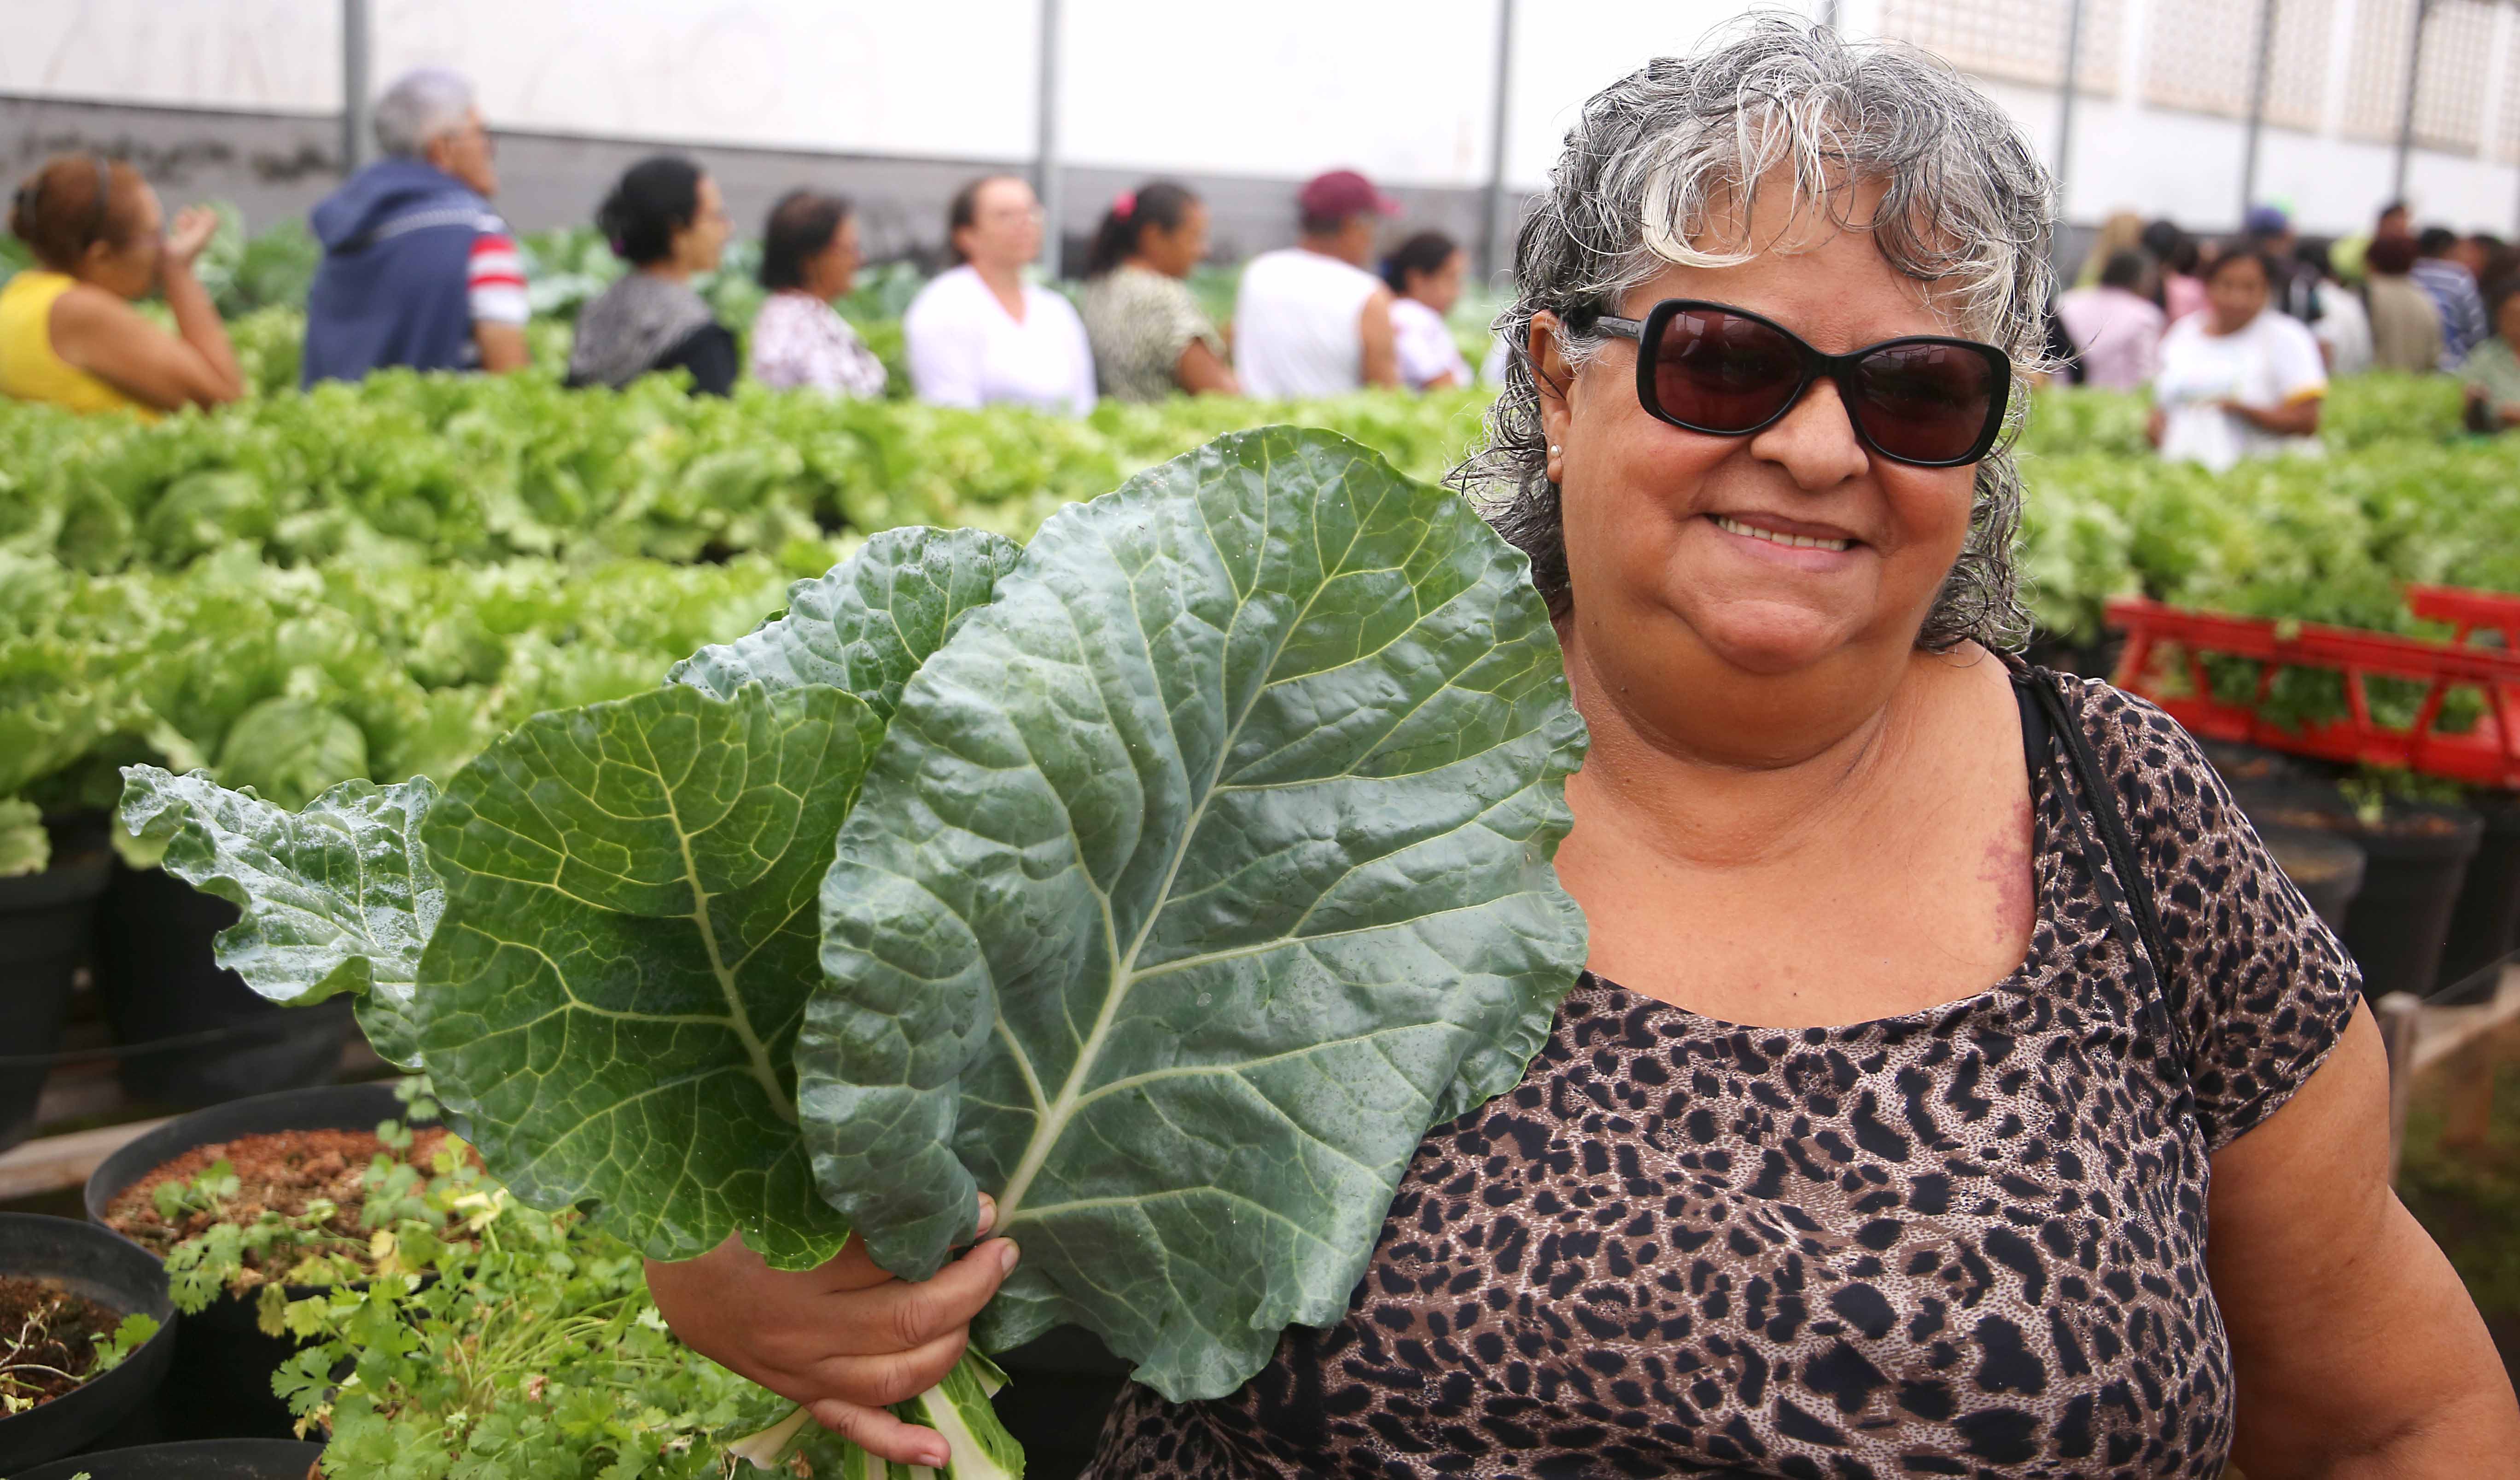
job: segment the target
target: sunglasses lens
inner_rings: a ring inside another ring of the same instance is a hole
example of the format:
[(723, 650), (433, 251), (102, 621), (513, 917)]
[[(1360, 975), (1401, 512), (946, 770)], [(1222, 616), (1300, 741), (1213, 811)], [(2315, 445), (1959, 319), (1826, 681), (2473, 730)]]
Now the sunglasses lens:
[(1887, 346), (1865, 357), (1857, 368), (1859, 390), (1853, 410), (1868, 438), (1888, 456), (1919, 463), (1955, 463), (1975, 449), (2002, 407), (1996, 404), (1996, 371), (1985, 355), (1957, 345), (1917, 343)]
[(1695, 428), (1718, 433), (1737, 433), (1761, 426), (1781, 411), (1801, 385), (1802, 358), (1792, 341), (1770, 326), (1717, 309), (1692, 307), (1674, 313), (1664, 326), (1655, 349), (1653, 386), (1661, 412)]

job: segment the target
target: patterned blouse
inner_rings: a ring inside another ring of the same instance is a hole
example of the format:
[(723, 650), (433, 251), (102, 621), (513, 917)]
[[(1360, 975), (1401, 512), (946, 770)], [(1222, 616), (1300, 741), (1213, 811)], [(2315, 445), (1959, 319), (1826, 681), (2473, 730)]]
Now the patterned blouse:
[(1098, 383), (1104, 397), (1139, 402), (1161, 400), (1178, 392), (1177, 368), (1182, 354), (1192, 341), (1203, 342), (1222, 361), (1227, 351), (1223, 339), (1183, 282), (1146, 268), (1125, 264), (1086, 284), (1078, 306), (1091, 344)]
[(755, 381), (774, 389), (808, 388), (850, 397), (877, 399), (884, 393), (887, 378), (885, 367), (845, 320), (828, 304), (800, 292), (779, 292), (764, 299), (750, 333), (750, 372)]
[[(1587, 975), (1519, 1088), (1429, 1134), (1409, 1171), (1344, 1323), (1287, 1331), (1271, 1367), (1224, 1400), (1173, 1405), (1133, 1384), (1107, 1420), (1094, 1475), (1119, 1477), (1604, 1477), (1708, 1473), (1767, 1477), (2220, 1476), (2232, 1433), (2231, 1353), (2205, 1268), (2208, 1157), (2280, 1107), (2334, 1047), (2360, 998), (2356, 968), (2268, 855), (2190, 738), (2158, 710), (2097, 682), (2068, 681), (2066, 694), (2123, 804), (2175, 961), (2162, 998), (2133, 949), (2081, 791), (2053, 740), (2034, 769), (2037, 920), (2026, 960), (2010, 977), (1977, 996), (1895, 1018), (1795, 1030), (1723, 1024)], [(2156, 1002), (2178, 1022), (2175, 1046), (2142, 1028)]]

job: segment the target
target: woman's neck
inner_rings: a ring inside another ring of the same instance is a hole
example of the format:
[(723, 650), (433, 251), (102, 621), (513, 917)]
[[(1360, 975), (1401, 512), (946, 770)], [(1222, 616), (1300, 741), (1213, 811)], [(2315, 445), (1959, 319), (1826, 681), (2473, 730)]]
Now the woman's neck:
[(1774, 678), (1737, 672), (1689, 686), (1700, 701), (1664, 715), (1622, 700), (1585, 663), (1580, 643), (1568, 652), (1569, 679), (1592, 736), (1587, 761), (1569, 786), (1584, 850), (1619, 858), (1632, 867), (1657, 859), (1693, 867), (1734, 867), (1768, 861), (1868, 821), (1890, 791), (1898, 758), (1915, 743), (1920, 693), (1933, 683), (1932, 665), (1954, 660), (1916, 652), (1905, 655), (1898, 672), (1873, 685), (1816, 675)]
[(975, 273), (1009, 314), (1019, 322), (1023, 319), (1024, 286), (1020, 265), (985, 264), (975, 260), (969, 264)]

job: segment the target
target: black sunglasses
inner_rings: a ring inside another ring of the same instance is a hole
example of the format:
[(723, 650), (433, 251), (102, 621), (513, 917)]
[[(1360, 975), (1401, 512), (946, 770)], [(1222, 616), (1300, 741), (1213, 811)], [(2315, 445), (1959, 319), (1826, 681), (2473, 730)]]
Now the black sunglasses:
[(1818, 379), (1834, 381), (1860, 443), (1884, 458), (1918, 467), (1956, 467), (1979, 462), (2001, 434), (2012, 372), (2007, 356), (1992, 345), (1954, 337), (1911, 336), (1889, 339), (1837, 356), (1820, 351), (1785, 328), (1747, 310), (1710, 301), (1675, 299), (1658, 302), (1642, 320), (1571, 314), (1569, 323), (1639, 341), (1637, 387), (1642, 409), (1667, 424), (1709, 434), (1736, 436), (1758, 432), (1782, 418)]

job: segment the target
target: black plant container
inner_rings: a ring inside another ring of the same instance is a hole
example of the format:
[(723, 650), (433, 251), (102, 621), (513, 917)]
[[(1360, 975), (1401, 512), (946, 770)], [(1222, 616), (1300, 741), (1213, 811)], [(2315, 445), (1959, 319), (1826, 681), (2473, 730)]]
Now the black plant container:
[(2344, 930), (2352, 903), (2360, 891), (2366, 872), (2366, 855), (2360, 845), (2333, 832), (2283, 824), (2271, 824), (2260, 830), (2262, 838), (2272, 856), (2316, 912), (2333, 929)]
[(2498, 984), (2498, 973), (2488, 969), (2520, 945), (2520, 795), (2498, 791), (2472, 796), (2471, 804), (2485, 821), (2478, 850), (2471, 863), (2452, 919), (2439, 973), (2440, 1002), (2461, 1004), (2491, 1000)]
[(102, 828), (55, 828), (53, 867), (42, 873), (0, 879), (0, 1150), (22, 1140), (32, 1131), (37, 1103), (50, 1067), (44, 1060), (58, 1050), (76, 969), (87, 955), (93, 922), (112, 863)]
[[(198, 1314), (186, 1318), (173, 1356), (173, 1373), (161, 1395), (160, 1417), (166, 1437), (177, 1439), (241, 1438), (292, 1437), (294, 1420), (271, 1388), (272, 1374), (299, 1349), (292, 1338), (268, 1336), (259, 1327), (253, 1301), (224, 1295)], [(390, 1085), (379, 1083), (294, 1090), (223, 1103), (180, 1117), (123, 1146), (100, 1165), (85, 1185), (85, 1212), (101, 1229), (113, 1198), (154, 1169), (196, 1147), (252, 1135), (304, 1130), (373, 1130), (380, 1122), (404, 1119), (404, 1108)], [(302, 1298), (313, 1290), (292, 1286), (290, 1298)]]
[(166, 1375), (180, 1330), (161, 1265), (146, 1252), (101, 1229), (68, 1219), (29, 1214), (0, 1213), (0, 1274), (48, 1280), (122, 1315), (145, 1314), (160, 1322), (159, 1331), (113, 1368), (40, 1406), (0, 1419), (0, 1474), (18, 1475), (26, 1468), (73, 1452), (111, 1430), (147, 1402)]
[(323, 1451), (323, 1445), (292, 1441), (225, 1439), (126, 1448), (79, 1457), (18, 1474), (13, 1480), (73, 1480), (84, 1473), (91, 1480), (308, 1480)]
[[(135, 1046), (168, 1038), (192, 1042), (125, 1054), (120, 1066), (121, 1087), (135, 1099), (183, 1105), (208, 1104), (293, 1087), (322, 1084), (332, 1076), (353, 1025), (346, 998), (312, 1008), (283, 1008), (256, 995), (237, 974), (215, 964), (213, 938), (240, 918), (235, 905), (201, 892), (161, 870), (133, 870), (116, 864), (99, 915), (95, 958), (96, 985), (118, 1043)], [(228, 1035), (204, 1044), (198, 1036), (216, 1030)]]

